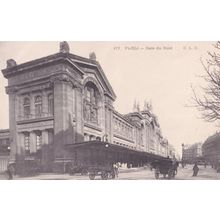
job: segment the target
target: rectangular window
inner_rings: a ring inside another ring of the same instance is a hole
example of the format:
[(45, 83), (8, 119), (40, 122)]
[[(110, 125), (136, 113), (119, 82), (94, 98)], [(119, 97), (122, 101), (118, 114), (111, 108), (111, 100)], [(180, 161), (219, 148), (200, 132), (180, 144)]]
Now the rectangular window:
[(41, 149), (42, 143), (42, 132), (38, 132), (36, 136), (36, 149), (39, 150)]
[(41, 116), (42, 112), (42, 105), (38, 104), (39, 105), (35, 105), (35, 115), (37, 116)]
[(29, 151), (30, 149), (30, 138), (29, 133), (25, 133), (24, 138), (24, 143), (25, 151)]
[(24, 109), (24, 114), (25, 118), (28, 118), (30, 115), (30, 106), (25, 106)]
[(48, 111), (49, 115), (53, 115), (54, 113), (54, 103), (53, 96), (51, 93), (48, 97)]

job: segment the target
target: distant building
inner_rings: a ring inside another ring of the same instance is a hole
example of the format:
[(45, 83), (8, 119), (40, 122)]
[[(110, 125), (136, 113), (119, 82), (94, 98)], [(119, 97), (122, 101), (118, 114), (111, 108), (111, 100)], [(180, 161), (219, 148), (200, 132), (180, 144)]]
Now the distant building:
[(201, 156), (202, 158), (202, 143), (196, 143), (192, 145), (186, 145), (182, 146), (182, 161), (186, 162), (187, 163), (193, 163), (199, 159)]
[(212, 164), (215, 165), (220, 162), (220, 133), (217, 133), (207, 138), (205, 142), (203, 143), (202, 148), (203, 155), (206, 160)]

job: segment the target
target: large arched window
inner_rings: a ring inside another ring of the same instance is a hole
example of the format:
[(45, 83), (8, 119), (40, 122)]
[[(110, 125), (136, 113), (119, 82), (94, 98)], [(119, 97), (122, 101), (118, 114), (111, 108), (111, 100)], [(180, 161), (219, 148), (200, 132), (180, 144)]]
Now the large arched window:
[(30, 99), (29, 98), (25, 98), (24, 101), (23, 105), (24, 109), (24, 117), (27, 118), (30, 116)]
[(35, 116), (41, 116), (42, 114), (42, 97), (40, 96), (36, 96), (35, 99)]
[(97, 88), (94, 83), (90, 82), (89, 82), (85, 84), (84, 92), (85, 96), (84, 97), (84, 120), (88, 122), (92, 122), (93, 123), (98, 124), (99, 114), (99, 110), (98, 112), (100, 100), (100, 94)]
[(49, 115), (53, 115), (54, 113), (54, 101), (53, 94), (49, 94), (48, 97), (48, 111)]

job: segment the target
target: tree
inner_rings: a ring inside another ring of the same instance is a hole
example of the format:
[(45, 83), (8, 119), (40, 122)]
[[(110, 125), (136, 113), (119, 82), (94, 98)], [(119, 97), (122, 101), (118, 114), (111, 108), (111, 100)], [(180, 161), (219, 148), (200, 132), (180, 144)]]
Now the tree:
[(201, 76), (205, 81), (206, 82), (206, 86), (205, 87), (201, 87), (203, 93), (202, 97), (198, 95), (193, 87), (192, 86), (193, 94), (193, 104), (201, 113), (203, 119), (207, 121), (212, 122), (216, 121), (220, 119), (220, 52), (220, 41), (213, 46), (216, 48), (216, 52), (208, 52), (208, 54), (209, 58), (204, 62), (201, 58), (201, 63), (205, 71), (205, 74)]

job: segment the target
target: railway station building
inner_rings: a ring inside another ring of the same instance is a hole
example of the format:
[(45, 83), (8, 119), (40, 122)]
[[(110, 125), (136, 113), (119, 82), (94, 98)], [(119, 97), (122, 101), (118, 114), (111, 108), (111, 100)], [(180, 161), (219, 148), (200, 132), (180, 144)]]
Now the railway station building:
[[(71, 53), (67, 42), (60, 42), (60, 52), (49, 56), (19, 64), (13, 59), (7, 60), (7, 67), (1, 71), (8, 82), (6, 89), (9, 99), (9, 121), (8, 142), (10, 146), (10, 161), (19, 161), (20, 166), (28, 161), (35, 161), (40, 164), (41, 170), (47, 172), (53, 170), (58, 171), (61, 164), (74, 158), (67, 146), (77, 144), (106, 142), (122, 148), (135, 150), (141, 152), (145, 152), (166, 157), (168, 154), (168, 141), (163, 138), (157, 117), (153, 114), (151, 105), (146, 101), (142, 110), (135, 103), (132, 112), (125, 115), (120, 114), (114, 107), (114, 102), (116, 99), (116, 95), (101, 66), (97, 60), (94, 52), (90, 53), (88, 58), (78, 56)], [(82, 160), (87, 160), (93, 153), (88, 151), (76, 156)]]

